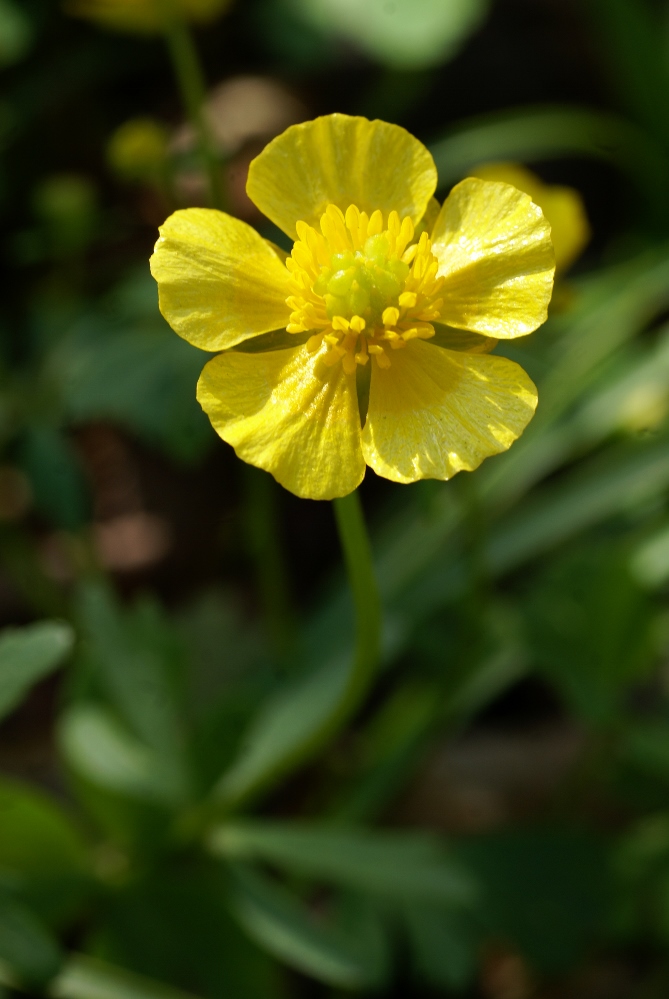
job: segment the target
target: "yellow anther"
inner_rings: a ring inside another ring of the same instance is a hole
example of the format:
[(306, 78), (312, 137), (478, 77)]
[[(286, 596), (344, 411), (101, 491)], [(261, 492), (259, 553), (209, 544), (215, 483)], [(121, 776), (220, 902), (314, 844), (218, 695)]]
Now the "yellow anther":
[(332, 346), (338, 346), (340, 342), (340, 338), (335, 334), (328, 334), (324, 336), (325, 342)]
[(367, 348), (370, 354), (376, 355), (383, 354), (383, 348), (377, 344), (373, 344), (369, 343)]
[(286, 328), (287, 332), (292, 333), (297, 333), (304, 332), (305, 328), (302, 324), (298, 323), (289, 323)]
[(365, 319), (355, 314), (350, 321), (350, 328), (358, 333), (362, 333), (365, 328), (366, 324)]
[(387, 369), (391, 366), (391, 362), (385, 352), (381, 351), (381, 353), (376, 355), (376, 361), (380, 369)]
[(349, 328), (350, 324), (348, 320), (341, 316), (335, 316), (331, 322), (333, 329), (339, 330), (342, 332), (347, 332)]
[(323, 341), (323, 334), (317, 334), (310, 336), (306, 343), (306, 348), (309, 353), (314, 353), (320, 348)]
[(428, 324), (413, 327), (403, 332), (402, 337), (406, 341), (416, 338), (427, 339), (432, 337), (436, 334), (434, 328)]
[(357, 366), (354, 354), (347, 350), (342, 357), (342, 365), (344, 372), (348, 375), (354, 374)]
[(361, 351), (357, 353), (356, 352), (355, 357), (356, 363), (359, 365), (365, 365), (369, 360), (369, 355), (365, 352)]
[(417, 294), (413, 292), (403, 292), (399, 297), (399, 303), (400, 307), (405, 308), (411, 308), (415, 307), (417, 300)]
[(382, 319), (384, 326), (395, 326), (399, 320), (400, 314), (399, 310), (395, 307), (387, 307), (382, 314)]

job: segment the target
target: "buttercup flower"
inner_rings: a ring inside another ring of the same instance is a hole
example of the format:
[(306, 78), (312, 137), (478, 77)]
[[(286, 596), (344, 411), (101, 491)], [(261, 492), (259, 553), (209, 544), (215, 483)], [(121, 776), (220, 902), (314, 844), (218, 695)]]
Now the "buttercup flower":
[(568, 186), (546, 184), (533, 172), (516, 163), (496, 162), (481, 165), (472, 170), (469, 175), (483, 180), (508, 183), (528, 194), (541, 209), (551, 228), (551, 237), (556, 257), (556, 272), (561, 275), (570, 267), (583, 251), (590, 239), (591, 231), (580, 192)]
[(251, 163), (246, 191), (259, 209), (295, 242), (289, 257), (246, 224), (214, 209), (189, 209), (176, 212), (164, 224), (150, 265), (158, 284), (161, 311), (176, 332), (196, 346), (220, 353), (204, 367), (197, 396), (217, 432), (246, 461), (272, 473), (281, 484), (301, 497), (324, 499), (345, 495), (359, 486), (368, 465), (380, 475), (403, 484), (423, 478), (447, 479), (459, 471), (475, 469), (485, 457), (506, 450), (522, 432), (534, 413), (538, 397), (532, 381), (516, 363), (488, 354), (497, 341), (527, 335), (544, 322), (553, 282), (554, 258), (548, 223), (529, 196), (506, 184), (467, 179), (455, 187), (440, 209), (433, 196), (438, 177), (428, 150), (401, 127), (337, 113), (288, 128)]
[(134, 33), (144, 33), (149, 34), (159, 32), (162, 27), (165, 10), (169, 10), (169, 3), (174, 3), (183, 16), (196, 23), (204, 23), (214, 20), (229, 6), (231, 0), (66, 0), (64, 6), (67, 13), (93, 21), (106, 28)]

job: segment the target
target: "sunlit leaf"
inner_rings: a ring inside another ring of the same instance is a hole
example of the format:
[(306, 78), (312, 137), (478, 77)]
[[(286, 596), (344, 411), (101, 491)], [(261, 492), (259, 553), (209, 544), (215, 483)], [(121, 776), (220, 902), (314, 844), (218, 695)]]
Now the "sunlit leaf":
[(420, 898), (455, 906), (470, 904), (476, 896), (476, 886), (466, 870), (432, 838), (423, 834), (374, 832), (304, 824), (261, 822), (236, 822), (221, 826), (211, 835), (210, 844), (214, 851), (230, 858), (263, 860), (302, 875), (388, 898)]
[(0, 634), (0, 719), (18, 705), (34, 684), (54, 670), (72, 649), (74, 637), (71, 627), (64, 622), (46, 621), (20, 629), (9, 629)]
[(476, 29), (487, 11), (487, 0), (366, 0), (365, 4), (352, 0), (294, 0), (293, 5), (310, 22), (323, 30), (340, 34), (378, 60), (392, 66), (404, 68), (417, 68), (441, 62), (453, 54), (471, 32)]

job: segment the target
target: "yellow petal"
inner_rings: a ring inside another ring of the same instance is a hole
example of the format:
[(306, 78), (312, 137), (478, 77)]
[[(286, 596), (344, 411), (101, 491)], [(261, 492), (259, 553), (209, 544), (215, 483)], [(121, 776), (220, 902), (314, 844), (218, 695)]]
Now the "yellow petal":
[(290, 292), (289, 274), (272, 247), (247, 224), (224, 213), (210, 209), (192, 208), (178, 211), (169, 217), (160, 230), (161, 235), (151, 259), (151, 271), (158, 284), (160, 310), (173, 329), (182, 337), (201, 349), (215, 351), (227, 348), (259, 334), (286, 327), (291, 312), (285, 301)]
[(551, 236), (556, 256), (556, 270), (563, 273), (580, 255), (590, 239), (591, 232), (582, 198), (579, 192), (571, 187), (546, 184), (533, 172), (518, 164), (510, 163), (489, 163), (480, 166), (471, 171), (470, 175), (486, 181), (496, 181), (510, 184), (529, 195), (540, 208), (551, 227)]
[(468, 178), (456, 186), (445, 201), (433, 231), (432, 248), (439, 261), (439, 274), (445, 276), (440, 321), (448, 325), (470, 330), (500, 339), (518, 337), (531, 332), (545, 321), (552, 291), (555, 262), (550, 237), (550, 228), (541, 211), (526, 194), (509, 185)]
[(407, 483), (423, 478), (448, 479), (461, 470), (473, 470), (488, 456), (504, 451), (519, 437), (535, 411), (537, 398), (535, 386), (521, 367), (505, 358), (447, 350), (419, 340), (412, 340), (406, 349), (393, 355), (391, 366), (386, 370), (373, 369), (367, 419), (362, 436), (364, 457), (368, 465), (379, 475), (398, 482)]
[(422, 218), (436, 186), (437, 174), (432, 156), (422, 144), (401, 127), (381, 121), (333, 113), (289, 128), (271, 142), (250, 165), (247, 186), (248, 195), (261, 211), (293, 239), (297, 237), (295, 226), (300, 219), (316, 227), (328, 204), (335, 204), (344, 212), (352, 203), (370, 215), (379, 208), (385, 216), (394, 209), (402, 217), (408, 214), (415, 224)]
[(218, 434), (233, 447), (240, 458), (271, 473), (281, 485), (300, 497), (314, 499), (329, 499), (351, 493), (359, 484), (366, 473), (360, 442), (360, 424), (354, 376), (345, 375), (341, 363), (327, 369), (303, 346), (293, 349), (257, 354), (230, 352), (219, 355), (205, 366), (198, 384), (198, 399)]

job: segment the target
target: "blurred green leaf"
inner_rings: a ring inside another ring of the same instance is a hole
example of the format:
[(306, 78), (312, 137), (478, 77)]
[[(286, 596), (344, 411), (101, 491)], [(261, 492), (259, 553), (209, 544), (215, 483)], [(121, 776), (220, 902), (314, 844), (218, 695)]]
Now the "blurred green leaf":
[(70, 955), (49, 988), (48, 995), (54, 999), (194, 999), (191, 995), (171, 986), (131, 972), (95, 958), (84, 955)]
[(456, 916), (441, 909), (414, 904), (405, 907), (404, 914), (412, 951), (414, 965), (419, 977), (434, 988), (461, 991), (472, 982), (476, 971), (479, 941), (472, 927)]
[(54, 800), (31, 786), (4, 779), (0, 783), (0, 883), (7, 883), (47, 924), (61, 926), (75, 915), (91, 887), (89, 846), (67, 811)]
[(229, 912), (228, 873), (219, 862), (206, 858), (172, 854), (165, 863), (155, 865), (119, 886), (101, 914), (91, 945), (99, 952), (135, 971), (212, 997), (231, 995), (238, 999), (283, 999), (282, 982), (273, 960), (249, 938)]
[(215, 853), (231, 858), (263, 860), (298, 874), (387, 898), (402, 899), (422, 899), (454, 906), (470, 905), (476, 897), (477, 887), (467, 871), (432, 836), (419, 834), (372, 832), (365, 830), (349, 830), (336, 827), (265, 822), (235, 822), (221, 826), (210, 835), (210, 846)]
[(487, 12), (487, 0), (374, 0), (367, 0), (362, 4), (354, 0), (293, 0), (293, 7), (319, 29), (338, 33), (376, 59), (390, 66), (404, 68), (417, 68), (436, 64), (452, 56), (468, 36), (477, 28)]
[(20, 982), (29, 985), (43, 985), (55, 974), (61, 964), (61, 956), (59, 948), (55, 940), (28, 908), (14, 899), (7, 893), (0, 890), (0, 959), (6, 962), (12, 972)]
[(29, 480), (38, 510), (58, 527), (75, 530), (83, 526), (90, 517), (90, 505), (89, 492), (80, 460), (70, 441), (57, 428), (45, 425), (28, 428), (20, 445), (19, 456), (20, 463)]
[[(178, 708), (178, 690), (171, 669), (170, 634), (157, 609), (140, 603), (134, 613), (121, 610), (110, 590), (104, 584), (91, 582), (81, 587), (78, 597), (78, 615), (81, 627), (84, 652), (93, 671), (106, 694), (131, 732), (157, 755), (164, 778), (163, 788), (171, 787), (172, 801), (184, 800), (188, 793), (188, 775), (184, 752), (184, 740)], [(103, 726), (97, 732), (106, 731), (102, 741), (109, 746), (115, 742), (110, 729)], [(122, 741), (117, 730), (117, 749)], [(134, 754), (128, 753), (126, 763)]]
[(107, 789), (134, 797), (145, 798), (171, 805), (180, 800), (181, 788), (175, 785), (170, 772), (161, 762), (160, 756), (130, 734), (109, 711), (93, 705), (75, 705), (64, 713), (59, 722), (59, 743), (68, 763), (81, 775)]
[(240, 752), (230, 768), (223, 774), (214, 789), (214, 797), (222, 801), (236, 803), (258, 792), (287, 770), (307, 752), (313, 740), (318, 740), (333, 712), (341, 701), (353, 660), (348, 657), (330, 662), (300, 681), (288, 685), (261, 706), (242, 742)]
[(32, 686), (55, 669), (72, 649), (74, 641), (74, 634), (70, 626), (63, 622), (45, 621), (20, 629), (9, 629), (0, 634), (0, 719), (14, 709), (28, 693)]
[(235, 864), (232, 869), (233, 886), (231, 900), (233, 911), (250, 936), (276, 957), (293, 967), (329, 984), (345, 988), (359, 988), (377, 985), (384, 970), (380, 962), (378, 941), (361, 932), (347, 933), (341, 926), (324, 921), (297, 897), (259, 872), (243, 865)]
[(538, 668), (556, 685), (574, 713), (594, 723), (611, 723), (617, 716), (630, 684), (644, 676), (653, 664), (656, 652), (652, 633), (655, 611), (646, 594), (632, 578), (623, 555), (609, 544), (604, 547), (571, 553), (559, 559), (533, 578), (530, 590), (522, 604)]
[(14, 0), (0, 0), (0, 68), (6, 67), (22, 59), (29, 49), (32, 41), (32, 28), (26, 11)]
[(457, 124), (448, 135), (430, 145), (439, 175), (439, 189), (443, 190), (464, 177), (475, 166), (488, 161), (510, 160), (524, 162), (533, 162), (560, 157), (584, 156), (613, 163), (630, 176), (648, 199), (658, 191), (666, 163), (663, 151), (644, 131), (621, 117), (585, 108), (550, 106), (522, 107), (477, 118)]
[(50, 369), (57, 380), (64, 400), (66, 417), (75, 423), (96, 419), (113, 419), (152, 445), (158, 445), (176, 460), (191, 462), (200, 458), (214, 439), (209, 422), (196, 401), (195, 386), (208, 356), (173, 334), (158, 312), (156, 286), (147, 270), (146, 274), (132, 275), (118, 287), (105, 308), (93, 311), (79, 321), (56, 347), (49, 361)]
[(581, 959), (602, 929), (609, 905), (611, 884), (605, 845), (598, 837), (580, 831), (553, 827), (509, 831), (471, 838), (460, 843), (458, 852), (480, 879), (486, 901), (479, 914), (488, 932), (515, 945), (537, 970), (553, 974), (573, 965)]

